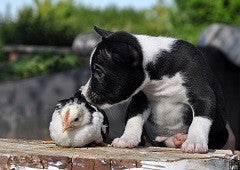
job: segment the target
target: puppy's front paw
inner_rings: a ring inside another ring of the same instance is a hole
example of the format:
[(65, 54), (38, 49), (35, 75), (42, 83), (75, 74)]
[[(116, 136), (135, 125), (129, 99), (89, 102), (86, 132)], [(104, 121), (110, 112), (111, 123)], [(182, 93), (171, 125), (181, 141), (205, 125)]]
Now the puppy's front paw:
[(198, 139), (190, 139), (192, 138), (188, 139), (183, 143), (181, 148), (183, 152), (192, 153), (206, 153), (208, 151), (208, 147), (207, 142), (202, 141), (204, 140)]
[(140, 140), (136, 138), (138, 137), (122, 137), (120, 138), (115, 138), (112, 143), (111, 145), (114, 147), (121, 148), (132, 148), (138, 146), (138, 145), (140, 141)]

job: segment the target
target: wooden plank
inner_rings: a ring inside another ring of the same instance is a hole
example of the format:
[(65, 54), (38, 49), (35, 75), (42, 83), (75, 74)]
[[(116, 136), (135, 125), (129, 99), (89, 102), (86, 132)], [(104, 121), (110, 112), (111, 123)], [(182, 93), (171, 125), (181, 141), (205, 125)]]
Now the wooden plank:
[(187, 154), (178, 149), (154, 147), (127, 149), (121, 149), (110, 147), (73, 148), (66, 148), (58, 147), (53, 144), (45, 144), (41, 141), (30, 141), (11, 139), (0, 139), (0, 167), (14, 168), (19, 169), (28, 167), (33, 168), (42, 168), (79, 169), (125, 169), (127, 168), (142, 169), (146, 168), (155, 169), (229, 169), (233, 167), (238, 167), (236, 156), (235, 157), (230, 150), (213, 150), (206, 154)]

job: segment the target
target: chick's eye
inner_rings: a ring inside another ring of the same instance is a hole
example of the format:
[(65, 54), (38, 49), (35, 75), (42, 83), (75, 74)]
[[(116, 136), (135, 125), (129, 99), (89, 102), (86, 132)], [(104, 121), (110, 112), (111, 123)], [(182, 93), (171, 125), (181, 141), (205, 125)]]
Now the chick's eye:
[(79, 120), (79, 117), (78, 117), (73, 120), (76, 122)]

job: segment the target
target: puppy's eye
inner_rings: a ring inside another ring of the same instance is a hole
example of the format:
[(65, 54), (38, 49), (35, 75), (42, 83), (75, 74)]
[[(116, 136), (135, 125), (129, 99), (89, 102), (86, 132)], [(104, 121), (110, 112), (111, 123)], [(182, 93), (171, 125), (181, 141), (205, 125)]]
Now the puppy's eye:
[(100, 66), (96, 65), (94, 65), (93, 68), (93, 72), (98, 78), (102, 78), (104, 74)]
[(77, 122), (79, 119), (79, 117), (78, 117), (74, 119), (74, 122)]
[(96, 73), (99, 78), (102, 78), (103, 76), (103, 72), (100, 70), (96, 70)]

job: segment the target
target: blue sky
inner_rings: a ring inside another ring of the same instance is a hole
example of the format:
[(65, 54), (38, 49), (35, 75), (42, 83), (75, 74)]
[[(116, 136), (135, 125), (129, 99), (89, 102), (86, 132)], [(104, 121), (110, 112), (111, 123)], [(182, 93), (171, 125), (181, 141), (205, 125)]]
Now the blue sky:
[[(76, 3), (82, 3), (85, 5), (86, 5), (98, 8), (103, 8), (109, 5), (114, 5), (121, 8), (124, 7), (132, 7), (136, 9), (141, 9), (148, 8), (155, 4), (158, 0), (75, 0)], [(26, 5), (33, 5), (33, 0), (0, 0), (0, 15), (6, 14), (6, 12), (15, 18), (17, 15), (17, 11)], [(167, 2), (171, 2), (173, 0), (166, 0)], [(11, 8), (7, 8), (8, 5)], [(54, 0), (52, 1), (56, 1), (58, 0)]]

